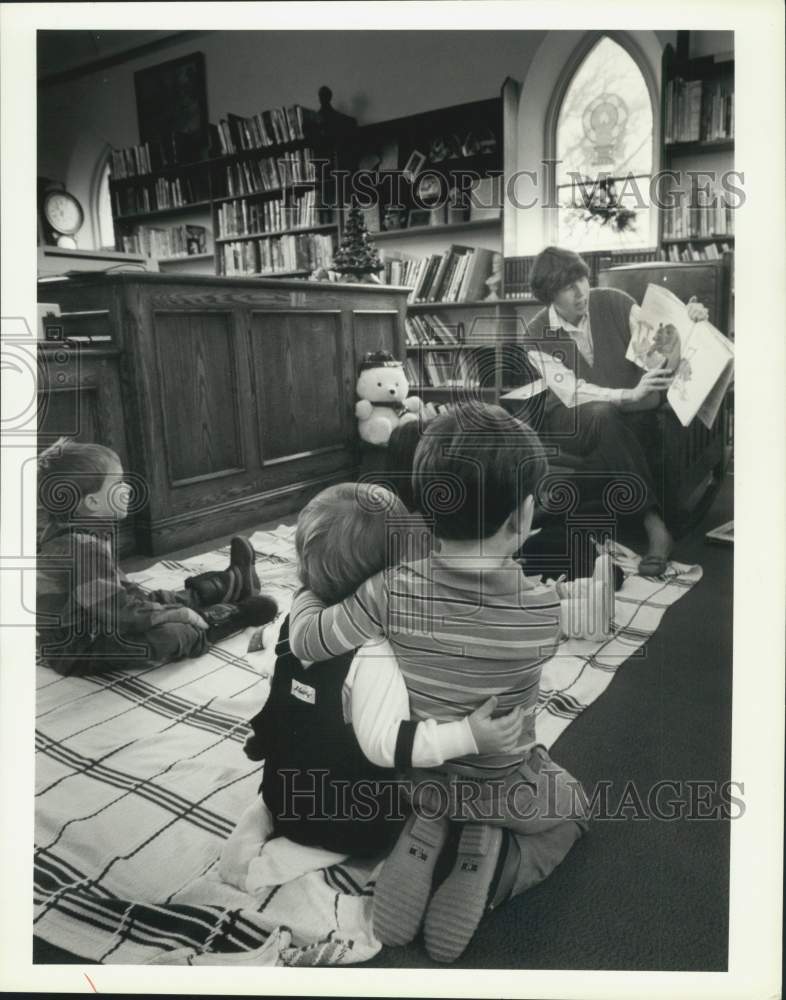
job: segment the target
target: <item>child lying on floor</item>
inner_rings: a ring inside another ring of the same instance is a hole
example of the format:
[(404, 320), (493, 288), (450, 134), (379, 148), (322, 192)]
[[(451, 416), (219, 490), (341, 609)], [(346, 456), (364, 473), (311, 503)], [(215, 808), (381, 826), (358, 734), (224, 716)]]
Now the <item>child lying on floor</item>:
[[(223, 849), (219, 870), (223, 880), (246, 889), (249, 865), (269, 839), (285, 837), (297, 844), (356, 857), (377, 855), (390, 848), (409, 809), (399, 798), (393, 767), (432, 766), (465, 754), (504, 752), (512, 746), (522, 721), (518, 710), (495, 720), (491, 716), (497, 701), (493, 697), (463, 718), (439, 724), (431, 718), (410, 723), (409, 698), (395, 658), (387, 644), (375, 645), (374, 655), (359, 668), (350, 651), (320, 665), (320, 670), (308, 672), (290, 651), (287, 618), (278, 635), (275, 670), (268, 700), (251, 722), (253, 733), (244, 747), (251, 760), (265, 760), (260, 802), (252, 803)], [(422, 545), (420, 520), (409, 518), (401, 501), (383, 487), (346, 483), (327, 488), (308, 503), (298, 518), (295, 542), (301, 583), (330, 604), (352, 593), (363, 581), (386, 567), (390, 554)], [(301, 853), (306, 867), (318, 867), (339, 859)], [(270, 843), (265, 858), (287, 851), (286, 845)]]
[(130, 493), (118, 455), (107, 447), (61, 439), (41, 454), (38, 461), (39, 493), (50, 516), (40, 541), (37, 564), (37, 623), (39, 650), (45, 664), (60, 673), (82, 675), (131, 666), (148, 667), (202, 654), (209, 644), (248, 626), (273, 620), (277, 612), (276, 602), (260, 593), (253, 548), (246, 538), (233, 537), (230, 547), (230, 563), (226, 571), (202, 573), (185, 581), (185, 589), (179, 592), (157, 591), (149, 593), (129, 581), (116, 564), (114, 545), (118, 523), (126, 517)]
[[(451, 721), (495, 694), (501, 711), (519, 710), (522, 723), (513, 748), (498, 754), (472, 754), (452, 758), (440, 767), (413, 770), (415, 808), (377, 882), (374, 905), (374, 933), (383, 943), (401, 945), (413, 939), (423, 921), (427, 951), (439, 961), (453, 961), (463, 952), (485, 910), (541, 881), (557, 866), (586, 826), (576, 782), (535, 743), (534, 720), (542, 664), (555, 652), (560, 635), (560, 600), (554, 587), (526, 580), (513, 557), (529, 535), (534, 507), (533, 492), (547, 469), (542, 447), (534, 432), (498, 407), (475, 404), (436, 418), (427, 427), (415, 454), (415, 504), (433, 524), (436, 553), (369, 578), (353, 595), (330, 607), (307, 589), (296, 594), (291, 612), (290, 644), (302, 662), (327, 660), (382, 635), (389, 639), (408, 689), (413, 717)], [(448, 839), (450, 819), (463, 823), (454, 868), (429, 902), (435, 865)], [(609, 607), (611, 595), (607, 589), (602, 603)], [(308, 676), (321, 669), (315, 662)]]

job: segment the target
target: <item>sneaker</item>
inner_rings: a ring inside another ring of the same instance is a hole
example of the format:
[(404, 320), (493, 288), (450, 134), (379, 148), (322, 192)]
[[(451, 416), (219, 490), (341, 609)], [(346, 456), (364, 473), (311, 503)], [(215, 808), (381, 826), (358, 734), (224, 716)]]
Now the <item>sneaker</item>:
[(504, 832), (501, 828), (479, 823), (468, 823), (462, 832), (453, 869), (434, 894), (425, 916), (424, 937), (427, 952), (432, 959), (444, 963), (454, 962), (465, 950), (492, 899), (496, 877), (499, 871)]
[(399, 946), (410, 943), (418, 932), (431, 891), (435, 865), (447, 839), (450, 823), (444, 818), (426, 820), (413, 813), (407, 821), (392, 851), (384, 863), (376, 884), (373, 907), (373, 929), (375, 937), (384, 945)]

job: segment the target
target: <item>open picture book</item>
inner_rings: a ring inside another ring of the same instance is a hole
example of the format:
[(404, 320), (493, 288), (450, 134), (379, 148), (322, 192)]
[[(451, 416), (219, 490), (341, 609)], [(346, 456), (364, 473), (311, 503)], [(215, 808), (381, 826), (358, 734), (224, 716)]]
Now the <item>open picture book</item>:
[(669, 290), (660, 285), (649, 284), (642, 302), (637, 334), (631, 337), (625, 357), (645, 370), (663, 366), (675, 373), (667, 392), (667, 399), (682, 425), (687, 427), (697, 416), (708, 429), (712, 427), (734, 373), (734, 345), (708, 321), (692, 323), (685, 304)]

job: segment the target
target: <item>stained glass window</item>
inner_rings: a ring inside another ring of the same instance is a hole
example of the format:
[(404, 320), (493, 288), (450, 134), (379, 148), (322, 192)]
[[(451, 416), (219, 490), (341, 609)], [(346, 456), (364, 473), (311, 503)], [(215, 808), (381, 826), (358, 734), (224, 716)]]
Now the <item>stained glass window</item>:
[(556, 182), (559, 245), (579, 251), (632, 248), (650, 246), (650, 178), (653, 167), (653, 108), (646, 81), (632, 56), (619, 44), (609, 37), (602, 37), (590, 51), (573, 76), (560, 106), (556, 128)]

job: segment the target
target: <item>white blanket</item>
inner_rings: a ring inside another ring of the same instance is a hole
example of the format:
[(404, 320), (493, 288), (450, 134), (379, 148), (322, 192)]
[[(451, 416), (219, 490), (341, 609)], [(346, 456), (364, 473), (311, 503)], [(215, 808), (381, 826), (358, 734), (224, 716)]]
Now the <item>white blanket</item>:
[[(94, 677), (64, 678), (39, 665), (37, 679), (35, 935), (94, 962), (259, 965), (339, 965), (367, 961), (381, 949), (371, 932), (370, 910), (378, 862), (350, 862), (282, 842), (261, 854), (239, 828), (224, 855), (225, 874), (234, 858), (237, 867), (228, 882), (219, 876), (218, 857), (247, 809), (246, 831), (251, 830), (262, 765), (247, 760), (242, 749), (248, 721), (264, 703), (274, 662), (272, 649), (247, 654), (248, 632), (211, 649), (205, 656), (152, 670), (113, 672)], [(615, 603), (615, 635), (603, 643), (567, 640), (544, 670), (537, 721), (539, 740), (547, 746), (606, 688), (617, 668), (654, 633), (666, 608), (701, 578), (701, 569), (674, 563), (662, 580), (629, 576)], [(292, 527), (252, 536), (264, 590), (275, 595), (285, 613), (296, 585)], [(145, 587), (178, 589), (186, 575), (227, 565), (227, 548), (179, 563), (165, 560), (133, 578)], [(623, 567), (635, 571), (636, 556), (620, 549)]]

